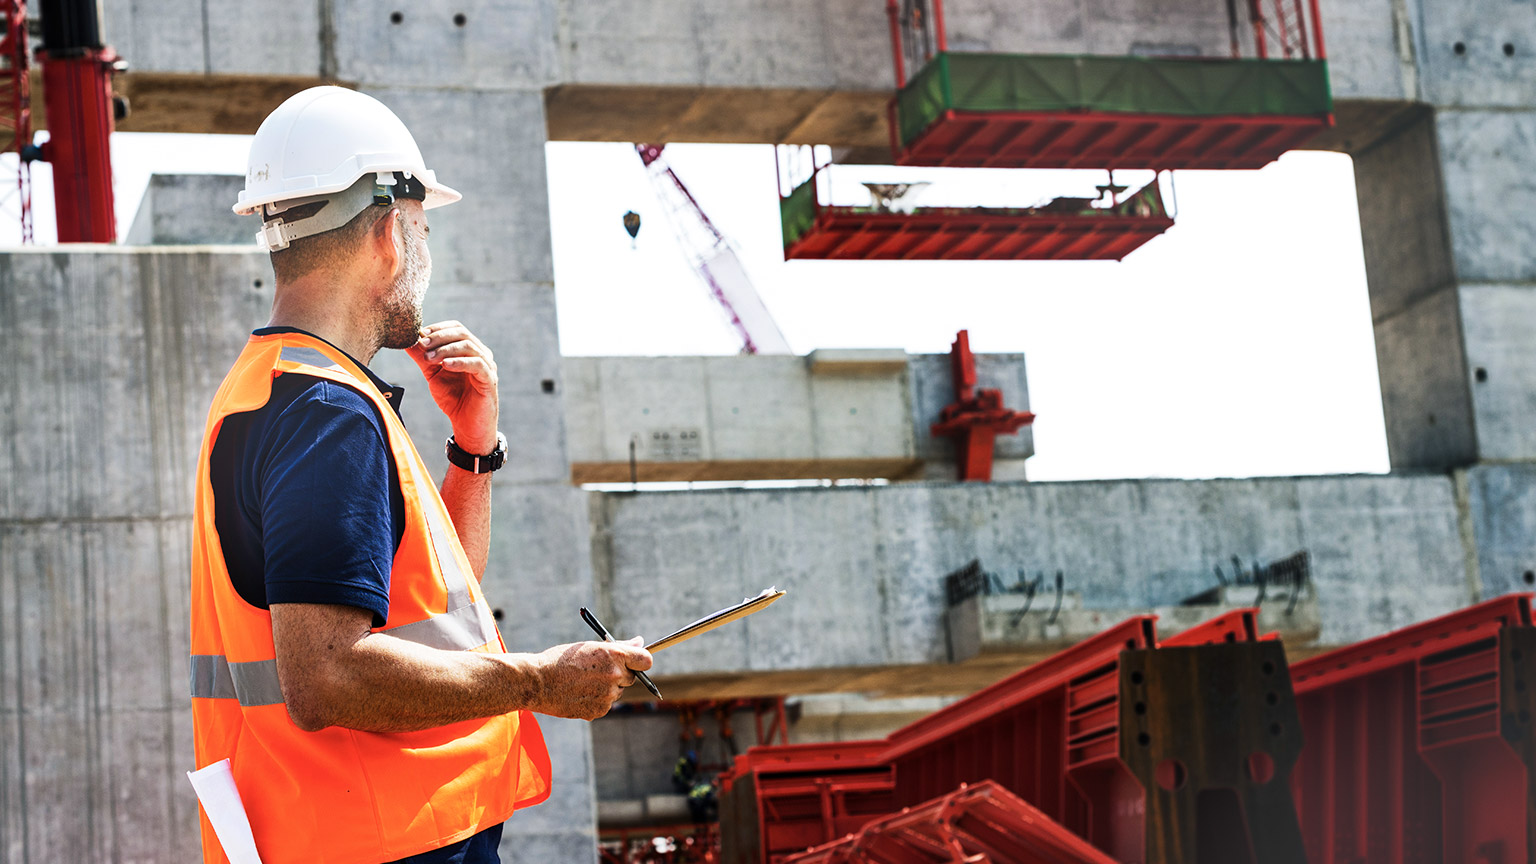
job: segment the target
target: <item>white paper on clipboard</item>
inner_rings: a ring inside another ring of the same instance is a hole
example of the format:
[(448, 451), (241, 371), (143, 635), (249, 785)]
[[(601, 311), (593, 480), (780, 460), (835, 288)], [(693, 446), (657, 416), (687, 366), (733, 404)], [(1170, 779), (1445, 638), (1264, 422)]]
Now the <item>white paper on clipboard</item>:
[(186, 773), (223, 849), (231, 864), (261, 864), (245, 809), (232, 775), (230, 760), (226, 758), (196, 771)]
[(703, 633), (762, 610), (787, 593), (770, 586), (754, 597), (744, 599), (741, 603), (720, 610), (691, 623), (668, 635), (645, 646), (647, 650), (653, 653), (680, 643)]

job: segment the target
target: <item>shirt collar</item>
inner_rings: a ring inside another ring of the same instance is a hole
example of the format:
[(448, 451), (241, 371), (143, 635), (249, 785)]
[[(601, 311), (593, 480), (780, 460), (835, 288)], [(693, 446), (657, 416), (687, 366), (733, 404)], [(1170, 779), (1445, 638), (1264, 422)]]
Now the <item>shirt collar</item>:
[(299, 328), (286, 326), (270, 326), (254, 330), (252, 335), (261, 336), (289, 333), (305, 335), (323, 342), (344, 355), (366, 374), (369, 380), (386, 399), (398, 416), (405, 389), (403, 385), (390, 384), (378, 376), (366, 365), (360, 362), (347, 352), (322, 337)]

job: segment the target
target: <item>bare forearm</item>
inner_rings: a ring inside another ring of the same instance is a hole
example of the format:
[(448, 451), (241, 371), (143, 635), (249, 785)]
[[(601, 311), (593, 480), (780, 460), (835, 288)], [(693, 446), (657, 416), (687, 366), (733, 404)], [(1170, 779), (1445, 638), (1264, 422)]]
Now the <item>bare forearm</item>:
[(461, 544), (477, 579), (483, 578), (489, 555), (491, 505), (491, 473), (475, 474), (450, 465), (441, 488), (441, 494)]
[(291, 713), (302, 727), (312, 730), (332, 726), (375, 732), (399, 732), (416, 731), (538, 706), (541, 689), (534, 659), (528, 655), (496, 654), (438, 650), (381, 634), (371, 634), (345, 649), (347, 656), (338, 658), (323, 689), (314, 687), (312, 704), (305, 704), (302, 693), (287, 694)]
[(296, 725), (309, 732), (335, 725), (362, 731), (399, 732), (419, 730), (526, 709), (556, 716), (594, 719), (603, 715), (633, 679), (630, 671), (650, 668), (651, 656), (637, 643), (584, 642), (555, 646), (537, 654), (496, 654), (439, 650), (370, 630), (371, 613), (354, 607), (318, 604), (272, 604), (271, 615), (279, 681), (289, 715)]

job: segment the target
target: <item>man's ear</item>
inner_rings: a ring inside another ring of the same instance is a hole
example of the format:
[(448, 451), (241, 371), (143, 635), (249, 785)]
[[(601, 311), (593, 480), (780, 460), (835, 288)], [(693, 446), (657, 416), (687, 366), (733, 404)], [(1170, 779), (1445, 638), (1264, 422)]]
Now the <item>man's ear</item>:
[(403, 237), (400, 231), (399, 207), (391, 206), (387, 213), (376, 221), (370, 231), (370, 244), (380, 264), (388, 273), (390, 280), (397, 276), (403, 264)]

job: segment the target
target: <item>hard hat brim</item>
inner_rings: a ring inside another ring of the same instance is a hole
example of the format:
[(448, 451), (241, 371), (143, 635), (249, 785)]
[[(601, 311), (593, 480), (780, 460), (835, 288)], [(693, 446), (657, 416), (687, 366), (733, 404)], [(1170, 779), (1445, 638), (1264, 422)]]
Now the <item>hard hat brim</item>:
[[(237, 216), (258, 215), (263, 206), (283, 201), (290, 201), (301, 198), (319, 198), (347, 190), (362, 174), (345, 182), (301, 190), (286, 191), (248, 200), (239, 200), (231, 209)], [(426, 209), (433, 209), (460, 201), (463, 195), (456, 190), (438, 182), (433, 171), (429, 170), (417, 175), (428, 191), (422, 205)]]

